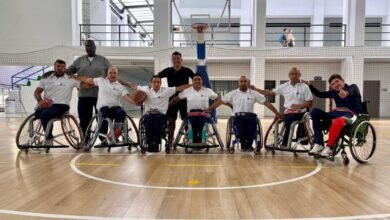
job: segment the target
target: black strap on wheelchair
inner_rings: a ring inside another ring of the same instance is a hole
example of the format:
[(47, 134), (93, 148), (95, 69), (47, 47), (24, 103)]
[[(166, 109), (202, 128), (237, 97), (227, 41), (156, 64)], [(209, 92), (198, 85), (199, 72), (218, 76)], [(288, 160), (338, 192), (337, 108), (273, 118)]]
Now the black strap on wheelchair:
[(237, 112), (236, 114), (235, 112), (235, 117), (240, 118), (246, 119), (246, 118), (250, 119), (248, 118), (257, 118), (257, 115), (255, 113), (247, 112)]

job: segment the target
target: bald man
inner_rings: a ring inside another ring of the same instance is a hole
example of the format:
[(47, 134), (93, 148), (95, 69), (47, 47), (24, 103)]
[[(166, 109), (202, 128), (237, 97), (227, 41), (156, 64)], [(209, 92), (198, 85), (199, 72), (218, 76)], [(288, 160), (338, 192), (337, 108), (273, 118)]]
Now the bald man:
[(208, 111), (212, 110), (223, 104), (233, 107), (233, 115), (235, 115), (235, 119), (233, 122), (234, 126), (237, 128), (238, 134), (235, 135), (240, 139), (241, 145), (241, 149), (244, 151), (253, 151), (252, 145), (256, 132), (256, 118), (257, 116), (254, 112), (254, 104), (256, 103), (263, 104), (273, 112), (275, 113), (276, 117), (281, 117), (280, 113), (278, 112), (272, 104), (268, 102), (264, 96), (257, 92), (249, 88), (250, 84), (249, 79), (245, 76), (240, 76), (238, 84), (239, 84), (239, 88), (235, 90), (231, 91), (227, 94), (221, 99), (217, 100), (214, 104), (209, 107)]
[[(129, 103), (135, 104), (133, 98), (129, 93), (127, 89), (118, 81), (119, 72), (116, 67), (111, 66), (108, 70), (106, 78), (100, 77), (94, 78), (86, 76), (76, 75), (72, 75), (71, 77), (84, 83), (93, 86), (99, 87), (98, 93), (97, 108), (101, 113), (103, 118), (109, 118), (115, 121), (114, 128), (116, 139), (120, 136), (122, 132), (122, 128), (124, 121), (126, 117), (126, 113), (124, 109), (120, 106), (120, 100), (123, 96)], [(106, 121), (104, 121), (101, 128), (100, 133), (106, 133), (108, 127)]]
[(301, 120), (303, 116), (307, 109), (311, 108), (313, 101), (313, 97), (311, 92), (309, 86), (302, 82), (300, 78), (301, 74), (300, 70), (296, 67), (292, 67), (289, 72), (288, 77), (289, 77), (289, 81), (285, 83), (278, 86), (272, 90), (263, 90), (259, 89), (254, 86), (250, 88), (257, 91), (261, 94), (265, 96), (274, 96), (279, 95), (283, 96), (285, 100), (284, 105), (284, 113), (285, 131), (283, 136), (283, 140), (281, 146), (282, 148), (286, 148), (288, 143), (288, 139), (290, 132), (291, 125), (294, 121)]

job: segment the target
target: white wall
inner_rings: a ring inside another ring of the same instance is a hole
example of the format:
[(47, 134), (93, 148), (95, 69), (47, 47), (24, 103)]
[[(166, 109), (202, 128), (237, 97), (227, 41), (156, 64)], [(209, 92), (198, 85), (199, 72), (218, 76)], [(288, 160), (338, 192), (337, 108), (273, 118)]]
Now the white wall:
[(390, 117), (390, 71), (389, 73), (390, 67), (390, 63), (386, 62), (380, 63), (374, 63), (366, 62), (364, 66), (364, 80), (379, 80), (381, 81), (380, 102), (380, 116), (383, 117)]
[(0, 25), (1, 29), (0, 36), (0, 47), (2, 53), (8, 52), (13, 53), (23, 51), (33, 51), (59, 45), (72, 45), (72, 15), (71, 4), (73, 0), (41, 0), (37, 1), (27, 0), (2, 0), (0, 3)]

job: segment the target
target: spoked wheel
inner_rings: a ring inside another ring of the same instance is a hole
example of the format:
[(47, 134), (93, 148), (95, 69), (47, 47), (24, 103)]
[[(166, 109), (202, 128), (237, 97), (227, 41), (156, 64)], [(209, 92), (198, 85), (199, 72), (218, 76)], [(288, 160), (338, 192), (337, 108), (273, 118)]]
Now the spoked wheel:
[(74, 116), (70, 115), (65, 115), (61, 120), (61, 125), (63, 133), (65, 137), (68, 142), (74, 149), (78, 150), (82, 148), (83, 140), (83, 136), (78, 122)]
[[(273, 123), (271, 124), (266, 133), (264, 140), (265, 149), (268, 150), (273, 150), (274, 148), (278, 148), (281, 144), (283, 140), (282, 132), (278, 132), (284, 130), (280, 128), (283, 123), (283, 121), (281, 120), (275, 119)], [(278, 130), (275, 130), (275, 125), (279, 126), (278, 127)]]
[(34, 119), (34, 114), (32, 114), (27, 117), (22, 123), (17, 133), (16, 138), (16, 144), (19, 149), (26, 149), (26, 146), (40, 145), (43, 143), (44, 139), (44, 132), (43, 128), (39, 119)]
[(228, 151), (230, 151), (231, 143), (231, 139), (233, 134), (234, 136), (233, 125), (233, 117), (230, 117), (228, 120), (227, 124), (226, 135), (226, 147)]
[(92, 117), (91, 121), (90, 121), (85, 133), (83, 143), (84, 149), (85, 151), (89, 151), (93, 146), (95, 143), (97, 139), (99, 134), (99, 130), (103, 121), (97, 119), (100, 117), (97, 115), (96, 115)]
[(224, 150), (224, 145), (217, 128), (215, 122), (212, 118), (210, 118), (208, 124), (208, 134), (214, 134), (209, 137), (214, 141), (211, 143), (215, 144), (215, 138), (217, 141), (219, 146), (222, 151)]
[(308, 143), (310, 146), (309, 151), (313, 148), (314, 144), (313, 145), (314, 135), (314, 130), (312, 125), (312, 121), (311, 119), (310, 112), (309, 114), (308, 112), (304, 114), (303, 119), (303, 124), (305, 133), (308, 139)]
[(362, 121), (352, 128), (351, 136), (349, 145), (352, 156), (357, 162), (362, 163), (367, 163), (372, 157), (375, 151), (376, 147), (376, 133), (371, 123), (367, 121)]
[(139, 127), (138, 140), (140, 141), (139, 144), (142, 154), (143, 153), (147, 152), (142, 150), (146, 147), (145, 143), (145, 139), (146, 129), (144, 124), (145, 116), (142, 116), (139, 121)]
[(128, 149), (131, 150), (131, 147), (138, 147), (136, 146), (140, 143), (139, 134), (137, 127), (134, 121), (131, 117), (127, 115), (126, 117), (127, 123), (125, 123), (126, 127), (123, 130), (123, 135), (122, 133), (124, 143), (128, 143)]
[(262, 129), (261, 123), (259, 119), (257, 118), (256, 117), (257, 123), (257, 129), (255, 141), (256, 146), (254, 150), (254, 154), (257, 155), (261, 150), (263, 142)]

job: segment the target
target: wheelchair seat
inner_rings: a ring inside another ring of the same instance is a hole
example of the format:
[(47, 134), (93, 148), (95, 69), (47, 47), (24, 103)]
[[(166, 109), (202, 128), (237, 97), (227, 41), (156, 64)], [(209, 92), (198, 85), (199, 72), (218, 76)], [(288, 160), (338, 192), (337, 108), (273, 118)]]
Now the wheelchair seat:
[[(168, 134), (169, 134), (169, 121), (166, 115), (162, 113), (156, 109), (151, 109), (145, 113), (141, 118), (139, 122), (139, 129), (140, 143), (141, 153), (152, 152), (160, 152), (162, 149), (162, 144), (163, 146), (162, 139), (165, 143), (165, 149), (166, 153), (170, 153), (170, 152), (172, 145), (172, 141)], [(161, 126), (159, 126), (160, 130), (158, 135), (153, 137), (157, 139), (153, 141), (148, 140), (148, 134), (150, 134), (150, 131), (147, 131), (147, 127), (145, 123), (146, 118), (152, 116), (154, 119), (159, 118), (164, 120), (166, 122)]]
[[(67, 111), (62, 115), (60, 117), (51, 119), (47, 125), (46, 130), (44, 130), (40, 120), (36, 117), (34, 113), (28, 116), (23, 122), (20, 127), (16, 136), (16, 144), (18, 148), (26, 151), (27, 153), (30, 148), (41, 149), (39, 148), (46, 149), (47, 154), (51, 148), (68, 148), (69, 145), (77, 150), (82, 148), (82, 144), (83, 136), (78, 122), (76, 118)], [(52, 129), (53, 131), (53, 141), (48, 144), (47, 139), (48, 141), (49, 134)], [(55, 122), (57, 122), (60, 121), (60, 126), (55, 126)]]
[[(83, 142), (84, 150), (89, 151), (92, 147), (99, 148), (107, 148), (107, 151), (110, 152), (112, 147), (127, 147), (130, 152), (132, 147), (138, 148), (139, 141), (138, 130), (134, 121), (131, 117), (126, 114), (126, 116), (122, 126), (121, 134), (118, 138), (113, 134), (115, 134), (114, 127), (114, 122), (112, 119), (103, 117), (101, 112), (99, 112), (93, 116), (86, 130), (85, 135)], [(105, 120), (108, 125), (107, 133), (102, 133), (100, 132), (102, 125)], [(96, 144), (97, 141), (101, 142)]]
[[(219, 147), (223, 150), (224, 146), (219, 134), (214, 120), (209, 113), (204, 112), (200, 110), (194, 110), (189, 112), (187, 116), (183, 121), (181, 125), (178, 133), (175, 139), (174, 146), (177, 146), (185, 148), (185, 152), (189, 153), (191, 149), (199, 150), (204, 149), (208, 152), (210, 148), (214, 148)], [(195, 119), (199, 119), (203, 121), (196, 125), (197, 129), (195, 133), (197, 137), (196, 140), (193, 134), (193, 124)]]
[(226, 145), (229, 152), (229, 153), (233, 154), (235, 151), (236, 146), (237, 148), (241, 147), (241, 142), (239, 137), (239, 133), (237, 129), (234, 124), (235, 120), (239, 119), (240, 118), (247, 119), (251, 120), (252, 118), (257, 121), (256, 122), (256, 131), (254, 135), (255, 148), (254, 148), (253, 152), (255, 155), (259, 153), (262, 147), (263, 143), (263, 137), (262, 128), (260, 120), (257, 116), (257, 115), (253, 113), (242, 112), (238, 112), (233, 115), (228, 119), (226, 133)]

